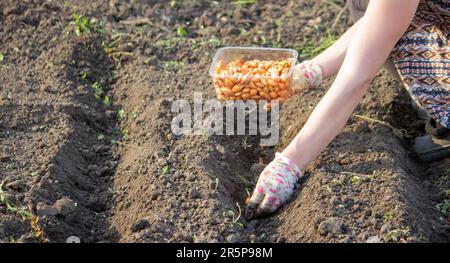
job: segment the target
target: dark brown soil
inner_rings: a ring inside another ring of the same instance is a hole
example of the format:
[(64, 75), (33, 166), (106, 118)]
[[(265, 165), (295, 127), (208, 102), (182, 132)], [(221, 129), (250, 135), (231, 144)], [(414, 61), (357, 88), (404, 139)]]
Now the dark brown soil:
[[(406, 91), (384, 72), (380, 73), (355, 113), (389, 123), (406, 136), (400, 136), (385, 125), (353, 117), (343, 131), (309, 168), (294, 201), (275, 215), (262, 219), (247, 220), (243, 214), (247, 192), (252, 190), (261, 169), (260, 158), (267, 164), (273, 157), (276, 148), (260, 148), (258, 136), (174, 136), (170, 130), (172, 101), (180, 98), (192, 100), (194, 92), (203, 92), (204, 98), (214, 98), (214, 92), (207, 71), (215, 50), (220, 46), (237, 45), (279, 46), (300, 49), (310, 41), (316, 43), (327, 34), (340, 10), (334, 6), (317, 1), (263, 1), (240, 7), (229, 1), (168, 1), (129, 0), (125, 1), (53, 1), (41, 0), (15, 1), (0, 1), (0, 53), (4, 55), (0, 67), (0, 179), (3, 191), (0, 206), (0, 242), (65, 242), (69, 236), (76, 236), (86, 242), (449, 242), (449, 213), (441, 207), (448, 198), (450, 159), (430, 164), (420, 163), (411, 150), (413, 137), (424, 134), (423, 124), (416, 119)], [(282, 148), (295, 136), (329, 85), (329, 81), (322, 89), (308, 91), (283, 105), (281, 120)], [(73, 12), (95, 20), (89, 31), (75, 35)], [(340, 34), (349, 26), (348, 17), (345, 13), (332, 30)], [(188, 36), (176, 35), (179, 26), (187, 28)], [(37, 217), (38, 224), (30, 224)]]

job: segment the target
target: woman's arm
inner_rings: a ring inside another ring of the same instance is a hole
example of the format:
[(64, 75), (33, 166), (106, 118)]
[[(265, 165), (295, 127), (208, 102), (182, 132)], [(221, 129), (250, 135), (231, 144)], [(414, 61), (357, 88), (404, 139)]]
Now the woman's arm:
[[(317, 157), (320, 153), (340, 131), (362, 98), (368, 87), (370, 82), (388, 57), (393, 47), (406, 30), (412, 20), (417, 8), (419, 0), (379, 0), (370, 2), (364, 17), (360, 22), (348, 47), (343, 64), (332, 86), (317, 106), (303, 128), (282, 153), (295, 162), (297, 166), (304, 169), (309, 163)], [(337, 68), (336, 64), (329, 68), (329, 72)]]
[(322, 75), (323, 79), (326, 79), (337, 74), (343, 62), (349, 45), (354, 36), (357, 29), (361, 23), (361, 19), (351, 27), (332, 45), (320, 54), (311, 60), (315, 64), (321, 66), (322, 70)]

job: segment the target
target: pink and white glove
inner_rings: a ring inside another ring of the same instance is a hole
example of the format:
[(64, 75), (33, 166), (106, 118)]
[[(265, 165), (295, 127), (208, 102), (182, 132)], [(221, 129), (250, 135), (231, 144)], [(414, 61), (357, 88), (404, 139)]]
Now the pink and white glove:
[[(305, 61), (296, 65), (294, 69), (293, 76), (292, 85), (291, 87), (293, 94), (298, 94), (301, 90), (311, 88), (316, 88), (320, 86), (322, 82), (323, 78), (323, 72), (321, 66), (314, 63), (310, 61)], [(269, 101), (264, 105), (264, 109), (267, 111), (271, 109), (271, 102)]]
[(323, 74), (321, 66), (314, 63), (310, 61), (305, 61), (296, 65), (294, 69), (292, 88), (295, 94), (303, 89), (310, 88), (316, 88), (320, 86), (322, 82), (323, 78)]
[(252, 196), (248, 199), (247, 203), (251, 209), (256, 209), (256, 215), (258, 216), (275, 212), (280, 207), (293, 195), (295, 183), (297, 182), (302, 175), (301, 170), (297, 167), (295, 163), (285, 156), (277, 152), (274, 160), (265, 167), (260, 176)]

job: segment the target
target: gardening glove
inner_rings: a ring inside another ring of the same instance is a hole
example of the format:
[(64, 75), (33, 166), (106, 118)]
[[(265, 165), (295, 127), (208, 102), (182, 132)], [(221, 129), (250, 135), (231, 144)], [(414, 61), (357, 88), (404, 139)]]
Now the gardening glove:
[[(321, 66), (313, 63), (310, 61), (305, 61), (295, 66), (293, 74), (293, 78), (291, 87), (293, 94), (298, 94), (301, 90), (311, 88), (315, 88), (320, 86), (323, 78), (323, 74)], [(264, 106), (264, 110), (271, 110), (271, 104), (269, 100)]]
[(298, 93), (300, 91), (304, 89), (311, 88), (316, 88), (320, 86), (323, 78), (323, 74), (321, 66), (314, 63), (310, 61), (305, 61), (296, 65), (294, 69), (292, 88), (294, 93)]
[(285, 156), (280, 153), (276, 153), (275, 158), (272, 162), (268, 164), (262, 172), (252, 195), (247, 201), (250, 209), (256, 209), (256, 216), (273, 213), (287, 201), (288, 201), (293, 194), (295, 184), (302, 175), (301, 170), (297, 167), (295, 163)]

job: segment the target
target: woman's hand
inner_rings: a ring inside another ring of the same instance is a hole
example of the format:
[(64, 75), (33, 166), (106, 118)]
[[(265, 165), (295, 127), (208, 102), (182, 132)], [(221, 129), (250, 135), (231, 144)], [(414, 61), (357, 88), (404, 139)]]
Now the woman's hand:
[(323, 77), (322, 69), (320, 65), (315, 64), (311, 61), (305, 61), (295, 66), (294, 71), (293, 77), (292, 88), (294, 92), (298, 92), (304, 89), (313, 88), (319, 87), (321, 85)]
[(280, 207), (287, 201), (290, 199), (294, 191), (294, 186), (302, 174), (301, 170), (289, 159), (280, 153), (276, 153), (274, 160), (265, 167), (260, 176), (252, 196), (247, 201), (247, 203), (251, 209), (256, 209), (256, 215), (259, 216), (275, 212)]
[[(293, 74), (293, 79), (292, 83), (291, 88), (294, 94), (298, 94), (301, 90), (311, 88), (315, 88), (320, 86), (322, 82), (323, 77), (322, 70), (320, 66), (310, 61), (305, 61), (295, 66)], [(264, 110), (271, 110), (271, 103), (269, 100), (264, 106)]]

